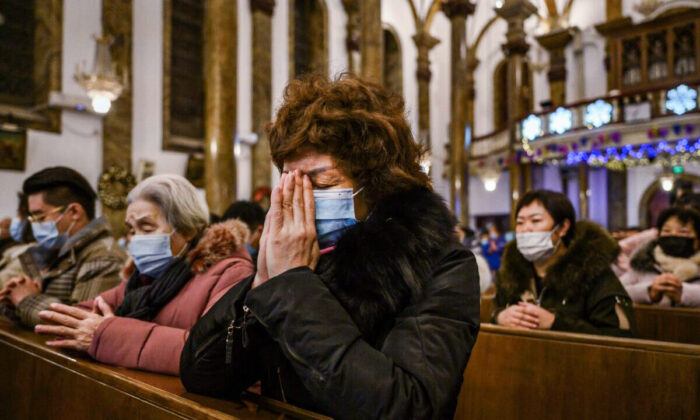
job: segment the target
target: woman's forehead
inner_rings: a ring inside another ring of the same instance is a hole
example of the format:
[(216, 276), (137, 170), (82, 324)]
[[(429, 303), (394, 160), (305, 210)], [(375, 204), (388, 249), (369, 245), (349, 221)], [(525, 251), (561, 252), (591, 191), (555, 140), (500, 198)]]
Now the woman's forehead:
[(296, 170), (300, 170), (304, 173), (313, 173), (322, 172), (336, 167), (335, 159), (330, 154), (321, 153), (311, 150), (305, 150), (291, 157), (284, 162), (283, 168), (283, 172), (288, 172)]
[(685, 223), (681, 222), (676, 216), (672, 216), (666, 221), (662, 227), (662, 229), (678, 229), (685, 228), (692, 229), (693, 227), (691, 222), (689, 221)]
[(163, 218), (163, 215), (159, 207), (150, 201), (140, 199), (136, 200), (129, 205), (126, 212), (126, 219), (129, 220), (136, 221), (147, 218), (155, 219), (155, 220)]
[(535, 201), (531, 203), (522, 207), (519, 211), (517, 215), (518, 218), (527, 218), (531, 217), (540, 216), (545, 217), (549, 214), (539, 201)]

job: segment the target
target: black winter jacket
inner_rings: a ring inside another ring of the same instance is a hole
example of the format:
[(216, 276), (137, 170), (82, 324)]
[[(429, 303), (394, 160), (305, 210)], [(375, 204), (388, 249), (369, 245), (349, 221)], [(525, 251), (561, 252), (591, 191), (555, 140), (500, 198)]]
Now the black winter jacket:
[(264, 395), (337, 418), (449, 419), (453, 417), (464, 371), (479, 330), (479, 284), (475, 257), (453, 239), (454, 219), (438, 196), (425, 189), (413, 189), (388, 198), (377, 204), (367, 220), (354, 226), (340, 239), (335, 251), (322, 257), (316, 272), (303, 268), (292, 269), (251, 290), (252, 277), (231, 289), (192, 329), (181, 357), (181, 379), (188, 391), (234, 399), (260, 379)]
[(496, 303), (492, 320), (494, 324), (500, 311), (521, 301), (531, 301), (554, 313), (555, 319), (552, 330), (591, 334), (631, 337), (636, 334), (636, 325), (631, 301), (626, 291), (610, 267), (619, 254), (620, 249), (616, 242), (603, 228), (589, 221), (578, 221), (576, 225), (576, 234), (563, 255), (547, 270), (547, 274), (543, 280), (539, 297), (534, 289), (534, 269), (532, 263), (526, 260), (517, 248), (517, 241), (511, 241), (506, 248), (496, 284)]

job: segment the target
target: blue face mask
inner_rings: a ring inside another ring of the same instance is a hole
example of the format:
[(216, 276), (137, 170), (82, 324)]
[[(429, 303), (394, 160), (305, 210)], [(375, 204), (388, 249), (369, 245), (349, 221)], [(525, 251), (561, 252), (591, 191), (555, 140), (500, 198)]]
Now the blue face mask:
[(257, 256), (257, 252), (259, 252), (249, 244), (247, 243), (246, 242), (246, 247), (252, 259), (255, 260)]
[(349, 227), (356, 224), (353, 198), (362, 191), (362, 188), (353, 194), (353, 189), (314, 190), (315, 214), (315, 224), (319, 246), (321, 250), (334, 246)]
[(15, 242), (22, 242), (22, 235), (26, 221), (18, 217), (14, 217), (11, 222), (9, 229), (9, 233)]
[(68, 232), (72, 229), (73, 223), (65, 233), (59, 233), (57, 226), (57, 222), (62, 218), (65, 213), (64, 213), (55, 221), (32, 222), (32, 231), (35, 238), (39, 244), (39, 246), (46, 250), (53, 250), (60, 249), (67, 241), (69, 237)]
[(128, 252), (132, 257), (139, 273), (150, 277), (157, 278), (164, 273), (170, 263), (173, 259), (170, 243), (170, 238), (172, 234), (150, 234), (146, 235), (133, 235), (128, 245)]

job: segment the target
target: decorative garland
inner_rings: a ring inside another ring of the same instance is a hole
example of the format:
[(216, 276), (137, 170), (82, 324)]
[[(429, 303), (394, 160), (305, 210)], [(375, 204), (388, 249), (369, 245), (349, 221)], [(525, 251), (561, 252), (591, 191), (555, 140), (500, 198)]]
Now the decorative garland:
[[(674, 124), (671, 128), (654, 126), (647, 133), (650, 143), (635, 145), (621, 145), (622, 137), (618, 131), (607, 134), (600, 134), (592, 138), (584, 136), (577, 141), (565, 144), (546, 144), (536, 149), (532, 148), (533, 144), (523, 143), (524, 148), (509, 156), (497, 158), (497, 165), (503, 169), (513, 163), (536, 163), (541, 164), (548, 160), (555, 165), (576, 165), (585, 163), (592, 167), (606, 167), (612, 170), (622, 170), (628, 167), (647, 165), (654, 163), (661, 163), (675, 165), (684, 163), (696, 159), (700, 159), (700, 137), (691, 135), (697, 130), (694, 124)], [(477, 162), (477, 168), (485, 168), (487, 164), (486, 160), (481, 160)], [(672, 132), (678, 138), (674, 140), (666, 140)]]
[(107, 169), (100, 177), (98, 184), (98, 196), (102, 204), (106, 207), (115, 210), (120, 210), (126, 208), (126, 198), (129, 192), (136, 184), (135, 178), (130, 172), (125, 169), (113, 166)]

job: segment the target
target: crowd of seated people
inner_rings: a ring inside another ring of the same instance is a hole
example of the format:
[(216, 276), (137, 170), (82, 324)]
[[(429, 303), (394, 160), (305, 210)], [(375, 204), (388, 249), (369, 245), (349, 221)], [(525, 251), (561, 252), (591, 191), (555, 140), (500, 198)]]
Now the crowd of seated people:
[(113, 237), (105, 217), (95, 218), (95, 193), (87, 180), (69, 167), (51, 167), (35, 173), (23, 183), (16, 216), (0, 225), (0, 239), (9, 242), (0, 259), (0, 307), (3, 315), (47, 337), (47, 346), (77, 350), (99, 362), (181, 377), (186, 390), (232, 400), (249, 388), (279, 400), (339, 418), (450, 418), (454, 413), (465, 370), (479, 331), (479, 296), (495, 287), (494, 323), (509, 328), (546, 330), (626, 337), (636, 336), (633, 302), (671, 306), (700, 306), (700, 215), (692, 203), (669, 208), (658, 218), (657, 229), (620, 245), (602, 226), (576, 218), (573, 205), (563, 194), (544, 190), (529, 191), (518, 202), (514, 211), (515, 239), (507, 243), (496, 229), (482, 247), (497, 275), (493, 276), (485, 259), (465, 249), (465, 232), (432, 188), (420, 165), (422, 151), (411, 135), (401, 98), (348, 75), (336, 81), (316, 76), (289, 84), (275, 120), (267, 127), (273, 161), (282, 173), (280, 184), (272, 190), (269, 212), (252, 202), (235, 202), (214, 225), (205, 201), (193, 185), (181, 176), (164, 174), (147, 177), (128, 193), (125, 220), (127, 234), (123, 249)]

